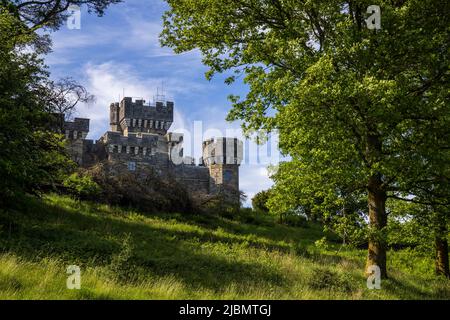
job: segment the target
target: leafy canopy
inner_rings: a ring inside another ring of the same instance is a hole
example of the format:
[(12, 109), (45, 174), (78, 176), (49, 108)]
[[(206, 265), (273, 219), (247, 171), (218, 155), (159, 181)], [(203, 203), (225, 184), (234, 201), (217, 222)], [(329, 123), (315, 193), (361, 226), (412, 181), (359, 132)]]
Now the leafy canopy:
[[(171, 9), (165, 14), (165, 26), (162, 36), (162, 43), (180, 52), (197, 48), (202, 52), (204, 63), (210, 67), (208, 78), (217, 72), (231, 74), (226, 82), (232, 82), (236, 76), (244, 75), (244, 81), (250, 88), (248, 95), (243, 99), (232, 97), (233, 107), (228, 116), (229, 120), (244, 120), (245, 129), (280, 129), (280, 149), (292, 157), (292, 162), (283, 165), (275, 178), (284, 195), (299, 193), (334, 199), (342, 192), (348, 193), (367, 189), (369, 177), (376, 175), (382, 178), (382, 189), (398, 196), (413, 191), (413, 185), (421, 181), (425, 172), (429, 172), (434, 184), (437, 176), (448, 176), (450, 120), (449, 86), (450, 80), (449, 65), (450, 3), (440, 1), (313, 1), (281, 0), (270, 1), (248, 0), (168, 0)], [(370, 30), (366, 27), (367, 7), (374, 4), (381, 6), (382, 30)]]

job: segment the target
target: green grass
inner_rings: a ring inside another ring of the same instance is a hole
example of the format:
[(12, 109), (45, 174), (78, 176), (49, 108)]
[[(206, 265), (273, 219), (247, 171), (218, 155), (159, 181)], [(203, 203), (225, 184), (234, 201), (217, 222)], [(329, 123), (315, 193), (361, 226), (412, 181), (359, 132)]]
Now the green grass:
[[(450, 281), (433, 276), (433, 260), (417, 256), (408, 251), (389, 252), (389, 265), (390, 279), (382, 282), (382, 290), (368, 290), (363, 273), (365, 250), (344, 250), (335, 244), (326, 250), (317, 248), (313, 243), (324, 236), (319, 225), (310, 225), (305, 228), (294, 228), (276, 224), (272, 218), (247, 215), (235, 220), (217, 216), (196, 215), (188, 216), (173, 214), (144, 215), (134, 211), (86, 202), (78, 202), (69, 198), (52, 195), (42, 200), (28, 199), (17, 212), (0, 212), (0, 298), (5, 299), (450, 299)], [(82, 271), (82, 290), (66, 289), (66, 268), (70, 265), (79, 265)]]

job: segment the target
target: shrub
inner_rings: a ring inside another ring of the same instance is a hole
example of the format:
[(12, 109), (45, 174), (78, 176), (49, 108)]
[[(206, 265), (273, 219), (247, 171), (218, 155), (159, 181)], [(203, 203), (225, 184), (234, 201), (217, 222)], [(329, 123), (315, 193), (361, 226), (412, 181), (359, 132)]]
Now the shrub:
[(103, 163), (90, 168), (87, 172), (97, 184), (101, 186), (102, 192), (98, 200), (109, 204), (116, 205), (133, 207), (147, 213), (166, 212), (172, 212), (189, 213), (193, 212), (193, 207), (191, 198), (188, 192), (173, 176), (158, 174), (151, 168), (140, 170), (140, 173), (135, 172), (123, 171), (112, 173), (113, 169), (110, 164)]
[(318, 268), (314, 268), (312, 275), (309, 279), (308, 285), (313, 289), (318, 290), (326, 290), (335, 291), (348, 292), (352, 291), (351, 279), (345, 276), (342, 276), (335, 272), (326, 269)]
[(241, 205), (240, 200), (242, 199), (243, 193), (235, 188), (223, 186), (214, 194), (205, 195), (199, 194), (196, 195), (195, 205), (198, 210), (205, 213), (210, 214), (215, 214), (220, 215), (226, 218), (233, 219), (238, 215), (241, 209)]
[(306, 217), (296, 214), (292, 214), (286, 216), (284, 221), (286, 225), (288, 225), (294, 227), (300, 227), (304, 228), (308, 227), (308, 223)]
[(266, 191), (262, 191), (256, 194), (252, 199), (252, 205), (255, 210), (267, 213), (269, 212), (269, 207), (268, 209), (267, 203), (269, 199), (270, 195), (270, 191), (268, 190)]
[(125, 282), (132, 281), (136, 280), (137, 275), (136, 274), (135, 265), (133, 260), (133, 256), (134, 246), (132, 242), (131, 234), (126, 234), (123, 239), (121, 246), (120, 251), (113, 256), (110, 264), (107, 271), (110, 279), (114, 281), (121, 282)]
[(329, 248), (329, 246), (326, 237), (323, 237), (319, 240), (315, 241), (315, 247), (319, 249), (320, 250), (328, 250)]
[(89, 175), (81, 175), (77, 173), (73, 173), (73, 174), (69, 176), (64, 180), (63, 185), (69, 192), (71, 194), (82, 200), (90, 200), (94, 199), (101, 193), (101, 189), (99, 185), (95, 182), (93, 180)]

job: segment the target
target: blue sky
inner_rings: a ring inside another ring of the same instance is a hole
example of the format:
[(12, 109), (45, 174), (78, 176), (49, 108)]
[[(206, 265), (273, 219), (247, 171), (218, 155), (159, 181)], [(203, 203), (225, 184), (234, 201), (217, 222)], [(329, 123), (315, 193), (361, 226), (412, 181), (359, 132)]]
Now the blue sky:
[[(211, 129), (220, 130), (224, 136), (227, 129), (239, 129), (241, 124), (225, 122), (225, 118), (231, 106), (227, 98), (230, 94), (245, 95), (247, 88), (243, 83), (238, 82), (230, 86), (224, 84), (225, 75), (218, 75), (211, 82), (205, 79), (204, 74), (207, 69), (201, 62), (201, 54), (196, 50), (179, 55), (174, 54), (170, 48), (161, 48), (158, 37), (162, 27), (162, 14), (168, 8), (163, 0), (126, 0), (122, 3), (109, 8), (103, 18), (81, 12), (81, 30), (70, 30), (66, 27), (52, 34), (53, 44), (53, 52), (45, 58), (52, 74), (52, 78), (73, 77), (87, 88), (91, 94), (96, 95), (96, 103), (89, 105), (79, 105), (76, 116), (91, 118), (91, 139), (97, 139), (109, 129), (109, 106), (111, 102), (119, 101), (119, 96), (141, 97), (151, 102), (158, 88), (163, 88), (167, 98), (175, 102), (175, 122), (170, 131), (182, 129), (191, 130), (195, 121), (202, 121), (204, 138), (217, 134)], [(252, 163), (241, 166), (241, 189), (251, 198), (256, 192), (269, 188), (272, 183), (268, 176), (266, 163)], [(192, 152), (195, 157), (199, 156), (192, 146)]]

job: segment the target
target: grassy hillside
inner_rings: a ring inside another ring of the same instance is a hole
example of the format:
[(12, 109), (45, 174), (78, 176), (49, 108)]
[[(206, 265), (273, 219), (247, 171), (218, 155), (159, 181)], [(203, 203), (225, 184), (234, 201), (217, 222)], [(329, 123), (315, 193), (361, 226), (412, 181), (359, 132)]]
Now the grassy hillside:
[[(365, 250), (343, 250), (336, 244), (327, 249), (317, 247), (314, 242), (323, 237), (320, 226), (312, 225), (305, 228), (294, 228), (276, 224), (271, 217), (245, 216), (233, 220), (215, 216), (186, 216), (173, 214), (147, 215), (123, 209), (76, 201), (69, 198), (51, 195), (42, 201), (30, 199), (16, 212), (0, 213), (0, 298), (5, 299), (381, 299), (450, 299), (450, 282), (433, 276), (433, 261), (429, 258), (413, 256), (409, 251), (389, 252), (390, 280), (382, 282), (382, 290), (368, 291), (363, 273)], [(77, 264), (82, 270), (82, 289), (77, 291), (66, 290), (66, 267)]]

